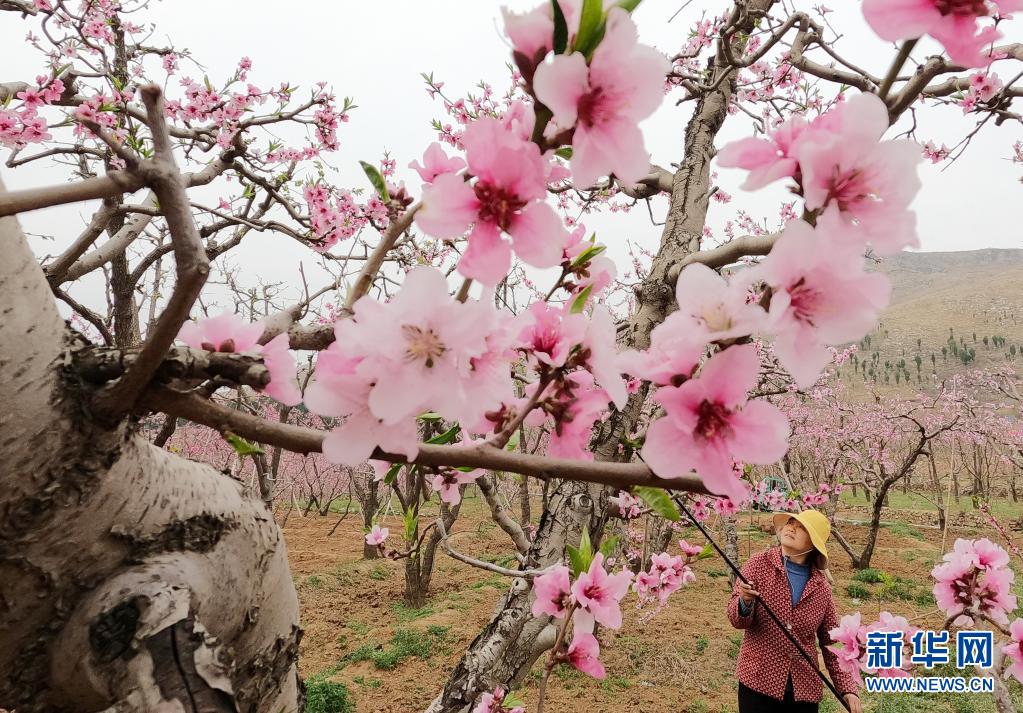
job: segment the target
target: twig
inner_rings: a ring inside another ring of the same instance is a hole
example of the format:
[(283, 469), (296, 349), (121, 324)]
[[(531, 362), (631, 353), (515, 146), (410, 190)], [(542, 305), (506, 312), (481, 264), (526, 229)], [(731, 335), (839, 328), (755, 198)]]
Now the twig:
[(164, 214), (174, 251), (176, 267), (176, 281), (172, 295), (132, 367), (97, 400), (97, 410), (108, 418), (115, 419), (131, 410), (159, 367), (185, 321), (208, 276), (209, 262), (192, 216), (184, 182), (174, 160), (170, 138), (165, 121), (163, 97), (159, 87), (151, 84), (139, 89), (147, 110), (154, 148), (154, 160), (141, 169), (156, 195)]
[(381, 236), (381, 240), (370, 255), (359, 274), (345, 303), (345, 310), (351, 310), (356, 301), (368, 292), (377, 273), (381, 267), (387, 254), (401, 235), (408, 229), (414, 216), (422, 204), (415, 204), (407, 209), (404, 213), (393, 220)]
[(879, 89), (878, 95), (880, 99), (885, 100), (903, 65), (910, 55), (918, 41), (917, 37), (903, 42), (895, 59), (889, 69)]

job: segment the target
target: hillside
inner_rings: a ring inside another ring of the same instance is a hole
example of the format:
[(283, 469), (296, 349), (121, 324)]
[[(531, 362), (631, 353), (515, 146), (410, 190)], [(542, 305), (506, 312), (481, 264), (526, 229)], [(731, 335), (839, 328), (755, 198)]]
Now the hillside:
[(918, 388), (970, 368), (986, 368), (1008, 364), (1023, 365), (1023, 250), (984, 249), (975, 251), (902, 253), (881, 263), (877, 269), (889, 275), (893, 284), (893, 298), (877, 329), (861, 342), (856, 362), (859, 378), (851, 379), (852, 363), (840, 369), (840, 377), (855, 389), (863, 386), (863, 359), (867, 360), (867, 379), (873, 386), (872, 367), (877, 380), (877, 389), (905, 389), (907, 372), (912, 388)]

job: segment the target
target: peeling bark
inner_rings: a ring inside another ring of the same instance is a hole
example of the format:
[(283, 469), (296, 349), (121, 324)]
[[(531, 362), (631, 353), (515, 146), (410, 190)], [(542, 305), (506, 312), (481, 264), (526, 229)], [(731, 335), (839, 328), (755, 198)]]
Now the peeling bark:
[(30, 712), (179, 710), (298, 711), (301, 689), (295, 664), (299, 638), (297, 600), (290, 576), (283, 537), (264, 505), (212, 468), (163, 451), (136, 434), (129, 420), (102, 428), (89, 412), (91, 386), (75, 373), (73, 354), (85, 346), (59, 318), (48, 285), (14, 218), (2, 218), (0, 234), (6, 257), (0, 264), (0, 394), (6, 407), (0, 413), (0, 552), (0, 707)]

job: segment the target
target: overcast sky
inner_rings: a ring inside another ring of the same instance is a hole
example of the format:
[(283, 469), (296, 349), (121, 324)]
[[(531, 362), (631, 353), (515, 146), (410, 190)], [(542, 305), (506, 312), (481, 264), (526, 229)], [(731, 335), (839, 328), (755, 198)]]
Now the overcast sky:
[[(508, 52), (498, 27), (502, 3), (524, 10), (536, 2), (481, 0), (392, 0), (284, 3), (261, 0), (167, 0), (154, 3), (146, 18), (158, 26), (150, 44), (168, 41), (190, 50), (216, 84), (231, 73), (241, 55), (253, 59), (250, 81), (265, 88), (285, 80), (306, 86), (325, 79), (340, 96), (353, 96), (359, 107), (339, 132), (343, 150), (329, 160), (344, 171), (342, 184), (363, 185), (356, 160), (377, 161), (386, 148), (399, 160), (400, 173), (415, 191), (419, 179), (404, 166), (435, 139), (429, 119), (442, 116), (440, 106), (426, 95), (420, 72), (432, 72), (454, 96), (463, 94), (484, 77), (500, 92), (506, 87)], [(924, 250), (961, 250), (985, 247), (1023, 248), (1019, 206), (1023, 202), (1022, 167), (1009, 163), (1012, 142), (1023, 138), (1019, 125), (1008, 122), (1002, 127), (987, 126), (963, 157), (947, 171), (922, 163), (923, 188), (915, 205)], [(672, 21), (681, 0), (646, 0), (635, 15), (642, 39), (671, 55), (681, 46), (692, 22), (709, 8), (722, 8), (722, 0), (694, 0)], [(854, 0), (834, 0), (844, 11), (832, 15), (832, 23), (846, 35), (841, 45), (850, 57), (882, 75), (894, 51), (869, 31)], [(674, 94), (643, 127), (653, 161), (665, 166), (680, 159), (683, 133), (692, 103), (676, 107)], [(22, 40), (30, 25), (8, 12), (0, 14), (0, 41), (5, 61), (3, 81), (32, 79), (41, 67), (37, 56)], [(712, 205), (711, 226), (717, 230), (739, 207), (775, 222), (785, 192), (781, 186), (749, 195), (737, 189), (741, 172), (722, 171), (720, 185), (735, 197), (730, 205)], [(646, 210), (637, 209), (630, 216), (614, 215), (590, 223), (621, 259), (626, 238), (654, 247), (661, 228), (651, 225)], [(974, 125), (955, 106), (920, 112), (918, 138), (953, 145)], [(29, 231), (57, 235), (61, 243), (79, 230), (90, 206), (39, 212), (21, 218)], [(307, 258), (281, 236), (258, 236), (249, 247), (254, 261), (290, 271)], [(40, 168), (0, 169), (9, 189), (51, 183), (57, 176)], [(751, 120), (739, 114), (728, 121), (717, 144), (751, 133)], [(1020, 20), (1003, 25), (1009, 39), (1023, 39)], [(655, 204), (655, 217), (660, 221), (666, 201)], [(796, 2), (797, 9), (809, 9), (810, 2)], [(183, 71), (202, 76), (183, 62)]]

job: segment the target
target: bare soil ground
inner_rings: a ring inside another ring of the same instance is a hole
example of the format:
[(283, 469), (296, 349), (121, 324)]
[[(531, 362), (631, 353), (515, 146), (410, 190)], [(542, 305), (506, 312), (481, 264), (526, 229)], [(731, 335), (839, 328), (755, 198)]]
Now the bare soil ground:
[[(362, 561), (362, 531), (353, 517), (343, 522), (332, 537), (326, 536), (337, 517), (291, 517), (284, 529), (300, 599), (305, 632), (301, 655), (302, 675), (324, 677), (347, 684), (361, 713), (421, 712), (438, 692), (460, 654), (487, 621), (508, 581), (503, 577), (466, 566), (439, 553), (428, 605), (416, 611), (402, 605), (403, 563), (384, 560)], [(716, 558), (699, 562), (697, 582), (673, 596), (668, 606), (656, 614), (636, 608), (633, 594), (627, 600), (625, 624), (620, 632), (602, 631), (607, 679), (598, 683), (562, 666), (551, 679), (547, 711), (564, 713), (597, 713), (635, 709), (653, 713), (735, 711), (734, 665), (742, 633), (731, 628), (723, 612), (730, 591), (726, 566)], [(848, 559), (833, 541), (832, 564), (839, 614), (859, 610), (871, 618), (883, 609), (905, 616), (922, 628), (938, 627), (943, 621), (933, 604), (929, 571), (940, 556), (941, 532), (903, 523), (882, 529), (873, 567), (887, 574), (888, 584), (855, 581)], [(471, 500), (454, 528), (453, 545), (474, 556), (499, 560), (513, 551), (506, 537)], [(991, 703), (979, 696), (933, 696), (916, 700), (903, 695), (868, 700), (867, 710), (890, 713), (932, 710), (962, 713), (992, 711)], [(741, 557), (771, 546), (772, 538), (758, 528), (765, 515), (739, 521)], [(530, 710), (534, 710), (539, 665), (521, 690)], [(953, 527), (948, 546), (956, 536), (997, 536), (989, 529)], [(854, 543), (862, 541), (866, 528), (844, 523), (843, 533)], [(825, 703), (821, 711), (839, 710), (836, 703)], [(689, 541), (702, 541), (696, 532)], [(401, 526), (391, 521), (392, 533)]]

